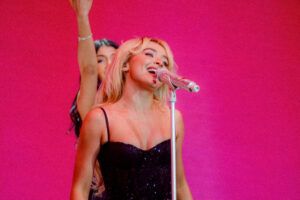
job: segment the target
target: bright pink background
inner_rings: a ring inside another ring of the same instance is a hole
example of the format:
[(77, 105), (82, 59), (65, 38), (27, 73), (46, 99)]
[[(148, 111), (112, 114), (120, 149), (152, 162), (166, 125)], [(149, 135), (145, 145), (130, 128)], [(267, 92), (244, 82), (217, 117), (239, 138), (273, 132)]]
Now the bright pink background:
[[(262, 0), (252, 1), (230, 0), (194, 0), (184, 1), (148, 0), (140, 1), (94, 0), (94, 5), (91, 15), (91, 23), (95, 38), (107, 37), (118, 42), (137, 36), (149, 36), (162, 38), (168, 42), (173, 50), (179, 69), (179, 73), (199, 83), (202, 90), (197, 94), (190, 94), (184, 91), (178, 91), (177, 107), (182, 111), (186, 129), (183, 154), (186, 176), (195, 199), (213, 200), (284, 199), (295, 200), (300, 198), (300, 165), (299, 152), (300, 148), (299, 125), (300, 99), (299, 101), (300, 78), (300, 2), (296, 0)], [(77, 36), (77, 28), (74, 13), (66, 0), (39, 1), (9, 0), (1, 0), (0, 5), (0, 64), (1, 68), (0, 85), (0, 199), (10, 200), (17, 199), (33, 200), (46, 199), (64, 200), (69, 198), (75, 153), (75, 138), (73, 134), (65, 135), (70, 123), (68, 111), (78, 87), (78, 71), (76, 54)]]

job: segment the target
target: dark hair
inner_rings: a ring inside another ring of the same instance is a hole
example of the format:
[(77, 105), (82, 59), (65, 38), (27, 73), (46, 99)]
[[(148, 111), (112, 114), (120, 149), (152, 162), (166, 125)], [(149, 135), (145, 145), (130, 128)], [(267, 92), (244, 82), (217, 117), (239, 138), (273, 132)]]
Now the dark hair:
[(98, 52), (99, 48), (103, 46), (110, 46), (116, 49), (120, 46), (119, 45), (113, 41), (111, 40), (105, 39), (105, 38), (101, 40), (96, 40), (94, 41), (96, 52)]
[[(72, 124), (67, 133), (67, 134), (71, 132), (74, 127), (75, 136), (78, 138), (80, 133), (80, 129), (82, 125), (82, 120), (78, 111), (77, 104), (77, 99), (79, 91), (80, 90), (78, 90), (72, 104), (72, 106), (70, 110), (70, 116), (72, 123)], [(94, 42), (96, 53), (97, 53), (101, 46), (110, 46), (116, 49), (120, 46), (119, 45), (113, 41), (103, 38), (105, 39), (99, 40), (95, 40)], [(98, 76), (97, 90), (100, 87), (101, 81)]]

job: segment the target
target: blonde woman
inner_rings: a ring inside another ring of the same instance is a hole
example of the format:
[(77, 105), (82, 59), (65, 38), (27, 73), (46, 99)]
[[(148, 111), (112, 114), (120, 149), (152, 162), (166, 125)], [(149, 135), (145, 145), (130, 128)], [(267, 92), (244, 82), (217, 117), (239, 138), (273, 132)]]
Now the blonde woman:
[[(171, 199), (171, 178), (170, 139), (171, 135), (170, 118), (170, 110), (166, 103), (168, 96), (168, 87), (155, 78), (154, 71), (158, 68), (166, 68), (172, 72), (173, 66), (173, 57), (169, 47), (164, 41), (148, 38), (138, 38), (124, 42), (117, 51), (112, 63), (107, 69), (105, 78), (100, 87), (98, 102), (101, 106), (97, 107), (87, 114), (82, 127), (77, 151), (71, 195), (71, 199), (87, 199), (93, 174), (94, 165), (98, 159), (100, 163), (106, 194), (105, 199), (138, 199), (151, 199), (160, 200)], [(176, 139), (177, 195), (178, 199), (188, 200), (192, 198), (184, 173), (182, 158), (182, 146), (184, 131), (183, 121), (180, 112), (176, 110)]]

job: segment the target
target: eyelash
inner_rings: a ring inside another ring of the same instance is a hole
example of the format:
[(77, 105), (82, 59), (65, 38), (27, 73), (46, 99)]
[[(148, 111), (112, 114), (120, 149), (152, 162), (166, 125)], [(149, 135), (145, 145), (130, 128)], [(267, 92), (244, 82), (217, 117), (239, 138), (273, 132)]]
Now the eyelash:
[[(144, 53), (146, 54), (144, 55), (149, 56), (153, 58), (154, 57), (153, 53), (147, 52)], [(168, 62), (164, 61), (163, 61), (163, 65), (166, 67), (170, 66), (168, 64)]]
[(101, 63), (102, 63), (106, 61), (103, 59), (101, 59), (96, 62)]
[(154, 57), (152, 53), (146, 52), (145, 53), (146, 56)]

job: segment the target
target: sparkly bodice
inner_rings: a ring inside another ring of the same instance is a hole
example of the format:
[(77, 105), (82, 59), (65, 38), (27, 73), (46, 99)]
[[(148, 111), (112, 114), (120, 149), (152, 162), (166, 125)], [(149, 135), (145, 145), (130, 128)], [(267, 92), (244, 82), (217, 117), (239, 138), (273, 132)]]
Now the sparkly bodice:
[(117, 142), (108, 142), (102, 146), (98, 157), (106, 191), (107, 199), (120, 200), (134, 200), (160, 200), (171, 199), (171, 190), (170, 147), (170, 140), (166, 140), (149, 150), (145, 151), (131, 145)]
[[(170, 139), (160, 143), (148, 150), (142, 150), (130, 144), (109, 141), (102, 145), (97, 159), (99, 160), (100, 165), (105, 187), (105, 199), (110, 200), (167, 200), (171, 199), (171, 160)], [(103, 110), (104, 114), (106, 115), (105, 111)], [(108, 126), (108, 120), (107, 122), (107, 128)]]

